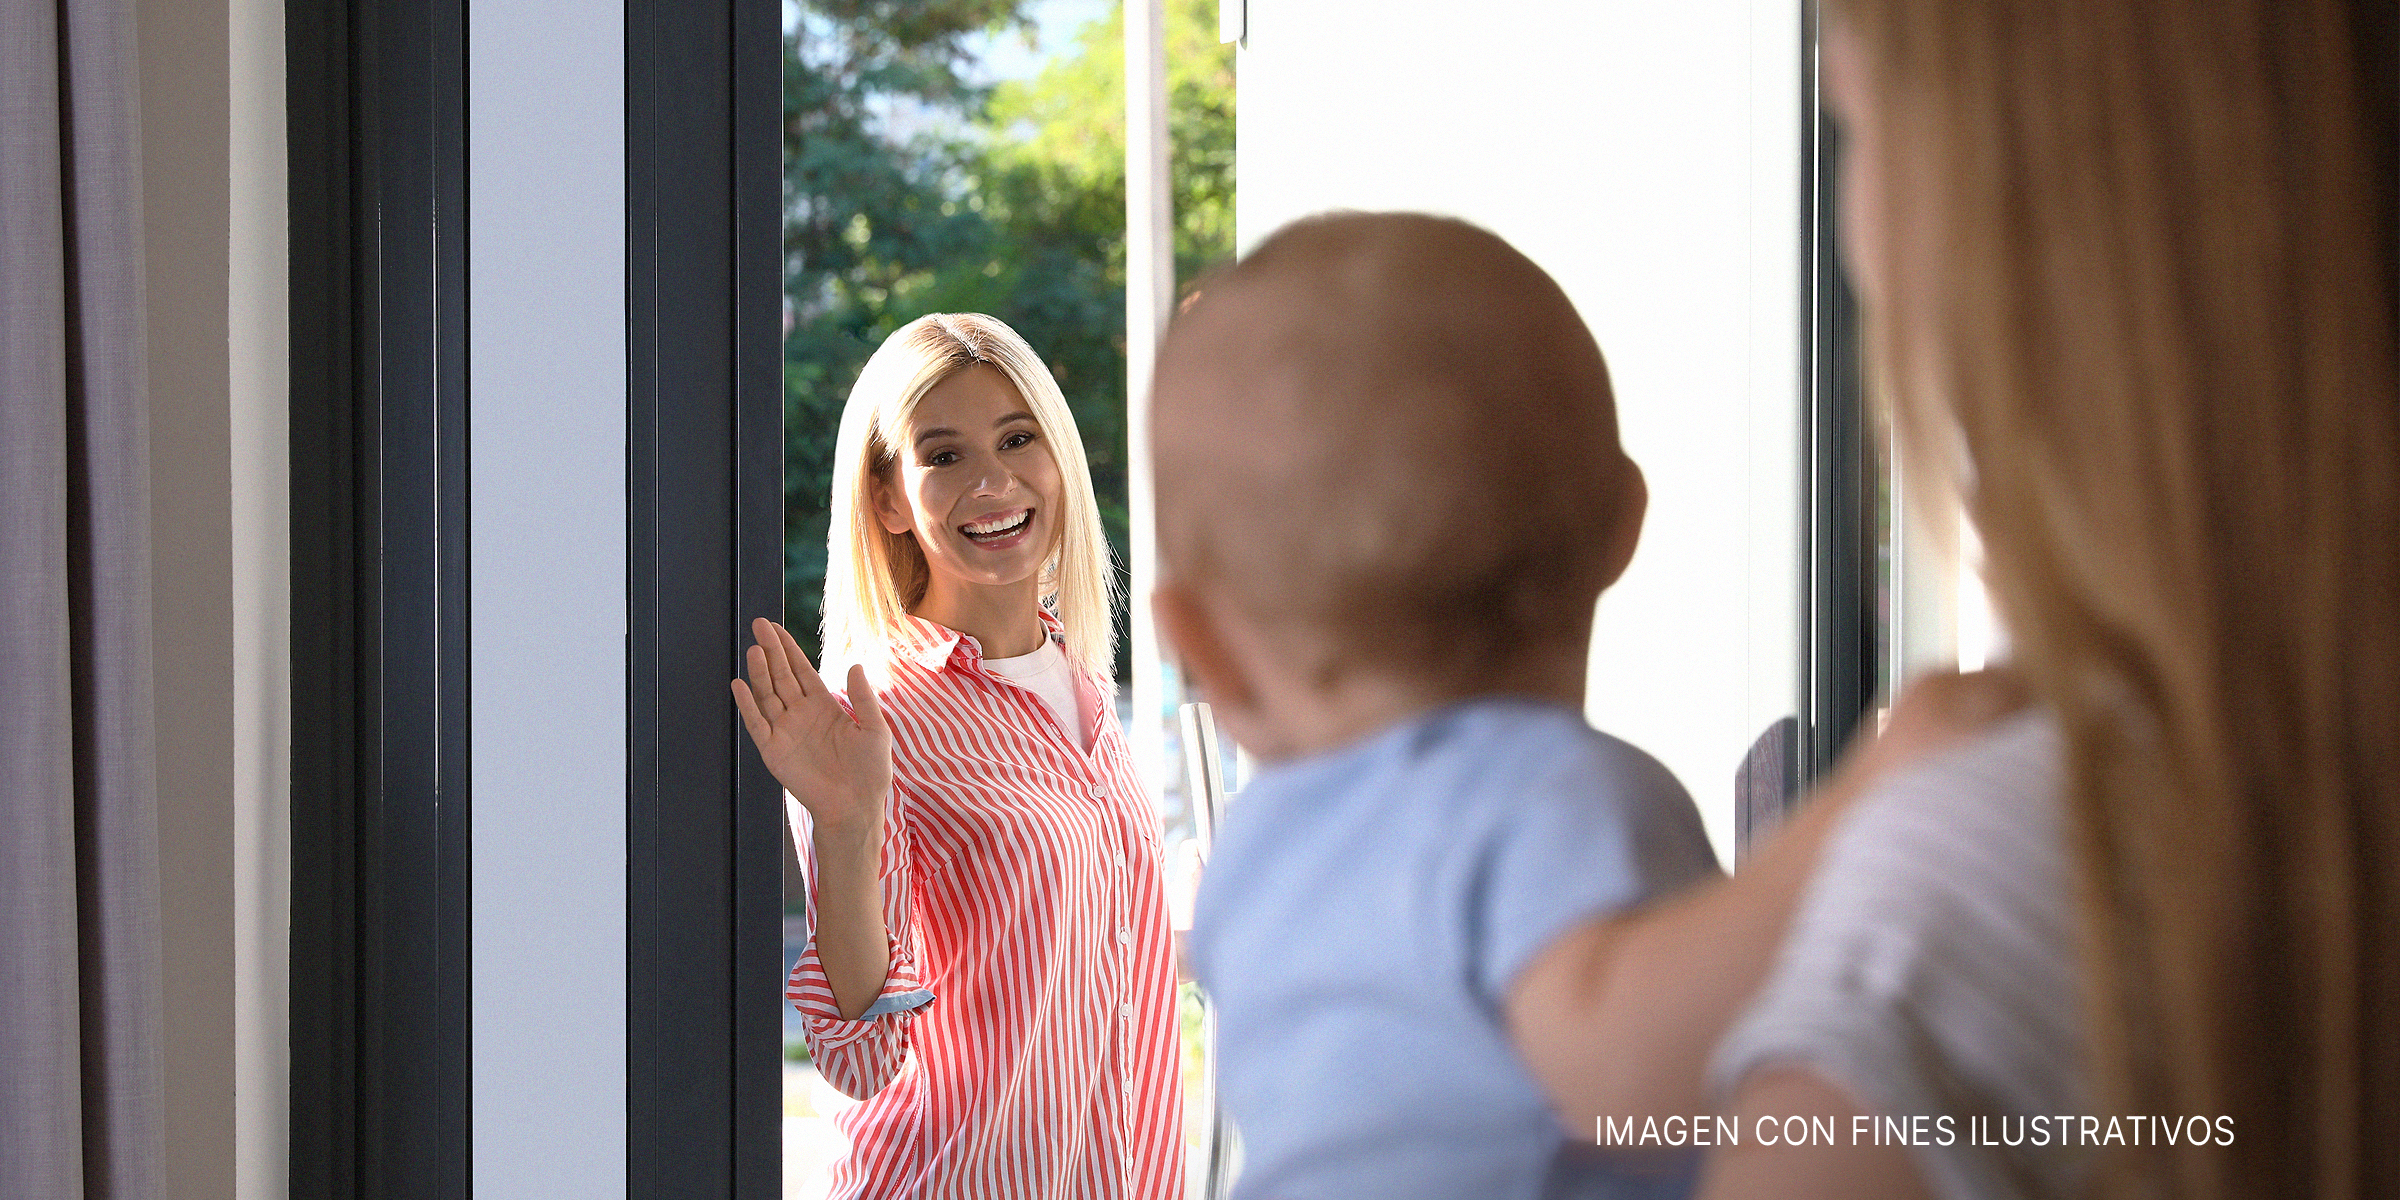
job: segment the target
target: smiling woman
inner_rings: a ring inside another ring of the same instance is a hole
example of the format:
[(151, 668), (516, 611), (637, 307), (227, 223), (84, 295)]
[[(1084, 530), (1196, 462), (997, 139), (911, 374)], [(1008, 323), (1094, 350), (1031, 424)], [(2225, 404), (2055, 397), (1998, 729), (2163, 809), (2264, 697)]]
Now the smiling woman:
[(908, 424), (910, 446), (904, 463), (889, 464), (874, 493), (875, 509), (888, 535), (910, 535), (932, 568), (916, 611), (951, 628), (985, 627), (994, 631), (986, 646), (998, 657), (1033, 653), (1045, 641), (1032, 607), (1018, 594), (1038, 586), (1038, 576), (1056, 538), (1059, 471), (1036, 421), (1009, 380), (996, 369), (978, 364), (955, 373), (925, 392)]
[(1181, 1191), (1180, 1103), (1174, 970), (1155, 817), (1112, 709), (1108, 552), (1076, 424), (1046, 367), (1005, 323), (978, 315), (931, 314), (901, 327), (875, 352), (849, 397), (836, 450), (824, 633), (828, 660), (846, 663), (846, 703), (817, 675), (789, 632), (762, 619), (735, 698), (764, 762), (791, 794), (790, 818), (808, 874), (808, 939), (787, 985), (822, 1077), (862, 1103), (840, 1118), (851, 1149), (832, 1169), (832, 1196), (920, 1194), (1165, 1197)]
[[(1000, 640), (984, 642), (987, 652), (1029, 652), (1038, 646), (1036, 602), (1050, 603), (1063, 626), (1066, 654), (1085, 670), (1107, 673), (1111, 659), (1110, 561), (1084, 448), (1074, 417), (1048, 369), (1015, 332), (994, 317), (937, 313), (911, 322), (892, 334), (863, 369), (843, 414), (833, 473), (823, 638), (826, 658), (882, 671), (891, 626), (908, 613)], [(966, 525), (1010, 516), (1031, 509), (1031, 533), (1016, 541), (969, 535)]]

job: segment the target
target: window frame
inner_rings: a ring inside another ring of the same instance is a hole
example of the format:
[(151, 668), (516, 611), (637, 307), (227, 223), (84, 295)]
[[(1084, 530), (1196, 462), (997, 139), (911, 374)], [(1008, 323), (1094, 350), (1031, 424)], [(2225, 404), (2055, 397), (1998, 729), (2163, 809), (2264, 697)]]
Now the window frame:
[[(295, 1197), (466, 1197), (472, 1192), (468, 555), (471, 449), (467, 441), (467, 0), (296, 0), (286, 10), (291, 330), (292, 840), (290, 1194)], [(724, 683), (740, 666), (749, 616), (781, 617), (782, 529), (779, 14), (771, 0), (625, 0), (627, 377), (627, 849), (627, 890), (627, 1175), (629, 1195), (766, 1198), (780, 1194), (781, 814), (778, 789), (747, 747)]]
[(1884, 473), (1865, 391), (1860, 311), (1838, 254), (1838, 133), (1824, 104), (1819, 74), (1821, 7), (1812, 0), (1803, 4), (1802, 136), (1804, 309), (1809, 325), (1803, 349), (1802, 498), (1803, 585), (1800, 677), (1803, 683), (1790, 804), (1800, 791), (1829, 772), (1872, 707), (1883, 680), (1881, 526), (1877, 493)]

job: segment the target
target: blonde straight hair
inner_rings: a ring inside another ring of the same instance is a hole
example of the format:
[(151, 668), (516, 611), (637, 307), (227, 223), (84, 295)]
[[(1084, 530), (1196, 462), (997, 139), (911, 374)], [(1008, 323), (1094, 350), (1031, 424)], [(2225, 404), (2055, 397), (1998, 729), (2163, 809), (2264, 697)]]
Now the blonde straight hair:
[(903, 617), (923, 599), (929, 580), (928, 565), (913, 533), (890, 534), (875, 515), (872, 488), (892, 481), (897, 444), (916, 405), (931, 388), (960, 371), (984, 364), (1001, 372), (1025, 401), (1059, 470), (1063, 488), (1058, 541), (1041, 572), (1041, 602), (1060, 619), (1069, 660), (1107, 680), (1112, 671), (1114, 644), (1111, 600), (1116, 581), (1082, 442), (1069, 406), (1047, 367), (1015, 331), (995, 317), (978, 314), (928, 314), (904, 325), (885, 340), (867, 362), (846, 403), (835, 450), (822, 633), (826, 663), (863, 663), (879, 680), (888, 667), (890, 643)]
[(1869, 326), (1912, 460), (1951, 477), (1983, 537), (1990, 587), (2014, 638), (2016, 663), (2059, 720), (2066, 743), (2066, 830), (2077, 873), (2094, 1112), (2232, 1116), (2232, 1147), (2124, 1149), (2102, 1166), (2100, 1191), (2123, 1196), (2360, 1198), (2400, 1190), (2400, 320), (2396, 315), (2394, 0), (1829, 0), (1836, 25), (1859, 46), (1883, 200), (1880, 306)]

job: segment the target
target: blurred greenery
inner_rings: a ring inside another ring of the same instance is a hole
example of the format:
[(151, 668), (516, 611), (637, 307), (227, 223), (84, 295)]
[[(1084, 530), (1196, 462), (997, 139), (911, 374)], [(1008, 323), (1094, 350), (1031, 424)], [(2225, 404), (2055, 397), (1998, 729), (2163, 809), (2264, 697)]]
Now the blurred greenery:
[[(1207, 1080), (1206, 999), (1197, 982), (1184, 981), (1179, 983), (1177, 991), (1180, 1043), (1180, 1075), (1183, 1088), (1188, 1095), (1201, 1088)], [(1187, 1135), (1199, 1133), (1197, 1129), (1187, 1129)]]
[[(783, 75), (786, 500), (786, 600), (789, 623), (812, 658), (817, 657), (834, 440), (849, 387), (874, 346), (899, 325), (930, 311), (978, 311), (998, 316), (1018, 330), (1051, 367), (1080, 424), (1109, 537), (1122, 567), (1126, 553), (1122, 8), (1076, 31), (1036, 78), (976, 86), (975, 35), (1033, 36), (1026, 0), (803, 0), (784, 45)], [(1185, 282), (1232, 256), (1234, 54), (1216, 41), (1215, 0), (1168, 0), (1168, 50), (1177, 270)]]

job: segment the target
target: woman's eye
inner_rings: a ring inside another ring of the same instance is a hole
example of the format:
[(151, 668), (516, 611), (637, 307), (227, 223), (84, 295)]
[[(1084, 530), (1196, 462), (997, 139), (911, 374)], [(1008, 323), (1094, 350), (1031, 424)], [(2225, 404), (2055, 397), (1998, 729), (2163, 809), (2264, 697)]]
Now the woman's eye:
[(943, 450), (929, 456), (926, 461), (927, 465), (938, 467), (947, 465), (958, 460), (958, 456), (954, 451)]
[(1016, 449), (1028, 444), (1034, 440), (1034, 435), (1026, 431), (1017, 431), (1007, 436), (1000, 445), (1004, 449)]

